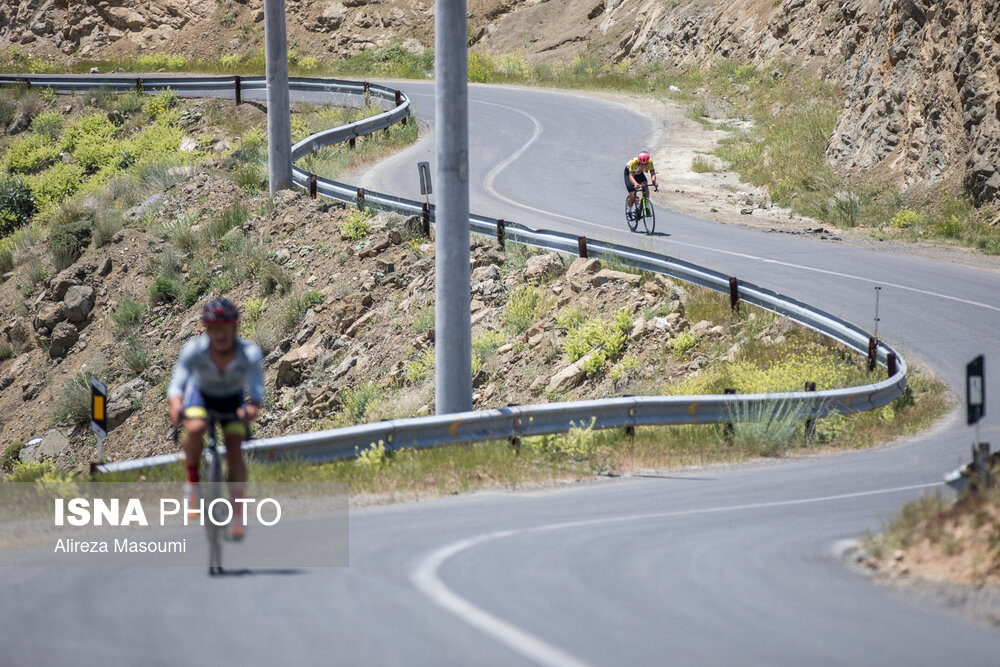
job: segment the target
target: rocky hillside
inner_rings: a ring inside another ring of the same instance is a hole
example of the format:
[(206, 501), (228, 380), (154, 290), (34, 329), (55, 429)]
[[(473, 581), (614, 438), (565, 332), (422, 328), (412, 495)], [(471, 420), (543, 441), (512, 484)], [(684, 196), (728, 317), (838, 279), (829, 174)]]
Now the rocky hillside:
[[(611, 61), (661, 62), (671, 65), (707, 65), (720, 57), (765, 64), (780, 60), (796, 63), (843, 87), (847, 100), (828, 147), (828, 157), (842, 168), (905, 188), (966, 188), (980, 204), (1000, 197), (1000, 0), (958, 0), (944, 5), (920, 0), (694, 0), (682, 3), (662, 3), (651, 0), (474, 0), (469, 3), (470, 35), (477, 47), (496, 54), (519, 52), (530, 60), (567, 60), (584, 53)], [(60, 0), (0, 1), (0, 47), (13, 46), (39, 54), (66, 54), (78, 58), (93, 58), (114, 53), (176, 53), (191, 57), (214, 58), (260, 50), (262, 37), (262, 1), (205, 3), (188, 0), (124, 0), (70, 3)], [(288, 1), (290, 43), (301, 54), (345, 56), (398, 40), (414, 51), (432, 43), (433, 6), (430, 2), (407, 0)]]
[[(213, 294), (226, 293), (244, 308), (243, 333), (257, 341), (264, 351), (268, 397), (257, 432), (270, 435), (432, 412), (434, 353), (434, 247), (419, 235), (418, 221), (384, 213), (370, 219), (339, 204), (313, 200), (301, 193), (281, 192), (271, 206), (266, 195), (248, 196), (228, 179), (204, 172), (195, 174), (142, 205), (156, 214), (121, 231), (99, 248), (92, 243), (78, 261), (61, 272), (29, 279), (30, 267), (43, 261), (44, 245), (22, 247), (15, 270), (0, 276), (0, 394), (0, 445), (7, 450), (6, 461), (52, 459), (60, 468), (80, 468), (94, 455), (89, 427), (89, 376), (101, 377), (109, 387), (107, 454), (113, 460), (170, 451), (163, 391), (182, 343), (198, 333), (200, 308)], [(660, 391), (693, 375), (706, 387), (710, 366), (779, 355), (789, 344), (851, 372), (857, 368), (787, 321), (759, 315), (731, 319), (726, 299), (713, 293), (687, 290), (663, 278), (626, 273), (590, 260), (531, 253), (515, 244), (502, 249), (486, 238), (472, 242), (473, 399), (477, 408)], [(835, 373), (827, 381), (848, 384), (854, 376)], [(143, 217), (130, 210), (127, 220)], [(42, 440), (20, 449), (35, 436)]]

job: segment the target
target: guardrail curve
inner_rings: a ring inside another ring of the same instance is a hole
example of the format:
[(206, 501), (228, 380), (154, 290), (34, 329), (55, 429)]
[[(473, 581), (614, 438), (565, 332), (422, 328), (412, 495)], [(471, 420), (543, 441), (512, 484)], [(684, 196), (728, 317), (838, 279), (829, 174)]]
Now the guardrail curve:
[[(731, 421), (737, 405), (746, 410), (780, 401), (793, 403), (805, 418), (882, 408), (905, 391), (908, 367), (904, 359), (886, 343), (871, 338), (864, 330), (822, 310), (754, 284), (738, 280), (739, 299), (798, 322), (862, 354), (868, 354), (895, 373), (878, 383), (824, 391), (760, 394), (681, 396), (642, 396), (530, 405), (387, 421), (316, 432), (273, 437), (247, 442), (243, 448), (254, 458), (265, 461), (291, 456), (308, 461), (326, 461), (353, 457), (358, 449), (380, 441), (389, 449), (432, 446), (565, 432), (574, 426), (592, 422), (595, 429), (661, 425), (704, 424)], [(408, 119), (411, 104), (403, 92), (367, 82), (291, 77), (289, 90), (322, 94), (328, 104), (352, 105), (360, 100), (377, 104), (386, 110), (364, 120), (318, 132), (292, 146), (293, 183), (308, 190), (314, 177), (316, 194), (348, 203), (360, 203), (409, 215), (425, 213), (433, 224), (434, 205), (425, 212), (423, 203), (355, 187), (317, 176), (293, 164), (319, 148), (371, 133)], [(100, 87), (122, 90), (160, 91), (168, 88), (187, 96), (227, 96), (240, 100), (243, 94), (266, 91), (265, 77), (215, 76), (172, 76), (0, 75), (0, 84), (42, 86), (69, 93)], [(730, 291), (730, 276), (671, 257), (608, 242), (585, 239), (588, 256), (609, 258), (721, 292)], [(581, 237), (557, 231), (535, 229), (510, 221), (502, 222), (505, 238), (540, 248), (572, 254), (578, 253)], [(180, 452), (101, 465), (99, 472), (115, 472), (169, 464), (182, 458)], [(496, 235), (499, 220), (472, 214), (469, 220), (471, 232)]]

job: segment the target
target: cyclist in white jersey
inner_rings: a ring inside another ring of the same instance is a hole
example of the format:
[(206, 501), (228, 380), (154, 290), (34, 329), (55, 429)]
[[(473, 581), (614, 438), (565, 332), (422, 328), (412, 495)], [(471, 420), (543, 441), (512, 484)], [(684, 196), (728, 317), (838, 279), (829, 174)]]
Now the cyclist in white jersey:
[[(241, 420), (222, 423), (225, 440), (229, 490), (234, 500), (242, 497), (247, 477), (247, 471), (240, 447), (248, 434), (247, 424), (257, 417), (264, 398), (262, 351), (254, 342), (237, 336), (239, 310), (228, 298), (214, 299), (204, 307), (202, 318), (206, 333), (190, 340), (184, 346), (175, 365), (167, 394), (170, 423), (176, 427), (183, 420), (185, 431), (184, 449), (187, 478), (185, 489), (189, 511), (198, 505), (199, 464), (202, 452), (208, 410), (221, 413), (235, 413)], [(244, 533), (241, 516), (235, 516), (230, 528), (231, 538), (240, 539)], [(234, 515), (241, 510), (242, 504), (234, 502)]]

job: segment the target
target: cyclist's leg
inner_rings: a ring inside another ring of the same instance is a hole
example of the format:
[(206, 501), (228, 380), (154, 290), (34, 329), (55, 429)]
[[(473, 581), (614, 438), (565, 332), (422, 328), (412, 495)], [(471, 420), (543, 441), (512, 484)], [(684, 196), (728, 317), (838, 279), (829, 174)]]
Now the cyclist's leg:
[(628, 167), (626, 167), (624, 171), (624, 179), (625, 185), (628, 195), (626, 202), (626, 206), (630, 208), (634, 205), (635, 197), (635, 187), (633, 186), (631, 181)]
[[(246, 465), (242, 453), (242, 444), (247, 438), (249, 433), (247, 425), (241, 421), (229, 421), (222, 424), (226, 449), (228, 491), (233, 503), (234, 516), (230, 528), (230, 537), (234, 539), (240, 539), (244, 536), (242, 504), (235, 502), (245, 497), (245, 485), (248, 477)], [(220, 404), (220, 411), (235, 412), (244, 405), (243, 396), (239, 395), (226, 399), (224, 406)]]
[(191, 484), (197, 484), (199, 480), (199, 468), (206, 425), (207, 412), (204, 398), (197, 386), (192, 379), (185, 389), (183, 401), (182, 414), (185, 430), (184, 446), (185, 460), (187, 471), (187, 481)]

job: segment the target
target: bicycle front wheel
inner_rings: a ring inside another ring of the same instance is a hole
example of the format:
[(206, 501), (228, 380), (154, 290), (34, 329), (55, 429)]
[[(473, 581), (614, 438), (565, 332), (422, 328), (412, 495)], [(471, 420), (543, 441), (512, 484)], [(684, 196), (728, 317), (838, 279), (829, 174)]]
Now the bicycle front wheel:
[(645, 215), (643, 219), (645, 230), (647, 235), (652, 235), (655, 230), (655, 215), (652, 203), (648, 199), (645, 203)]

